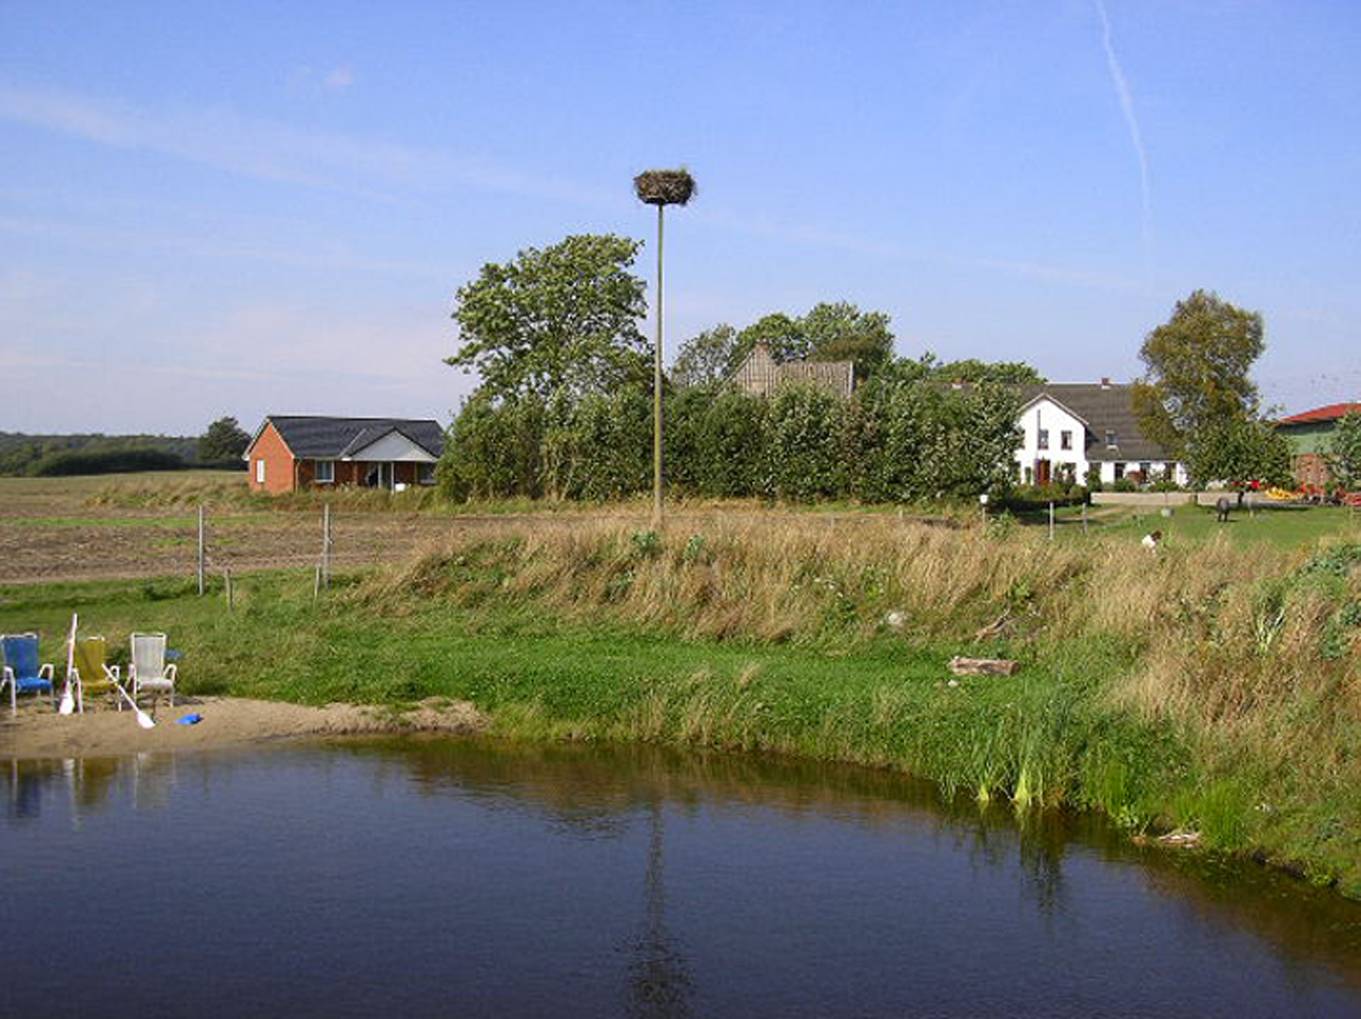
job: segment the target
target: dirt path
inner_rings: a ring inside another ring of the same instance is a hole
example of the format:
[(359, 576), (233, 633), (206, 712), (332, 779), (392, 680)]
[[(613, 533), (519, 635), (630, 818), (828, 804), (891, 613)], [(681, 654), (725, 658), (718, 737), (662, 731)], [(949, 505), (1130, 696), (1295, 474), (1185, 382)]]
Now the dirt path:
[[(459, 733), (475, 732), (485, 726), (485, 718), (470, 703), (435, 699), (402, 714), (389, 709), (340, 704), (317, 707), (245, 699), (206, 697), (178, 701), (174, 709), (161, 705), (154, 729), (142, 730), (130, 711), (89, 710), (83, 715), (60, 716), (45, 705), (26, 705), (13, 720), (6, 710), (0, 724), (0, 757), (23, 759), (80, 756), (109, 756), (151, 751), (204, 749), (270, 740), (332, 735), (420, 731)], [(177, 725), (177, 718), (193, 713), (202, 715), (197, 725)]]

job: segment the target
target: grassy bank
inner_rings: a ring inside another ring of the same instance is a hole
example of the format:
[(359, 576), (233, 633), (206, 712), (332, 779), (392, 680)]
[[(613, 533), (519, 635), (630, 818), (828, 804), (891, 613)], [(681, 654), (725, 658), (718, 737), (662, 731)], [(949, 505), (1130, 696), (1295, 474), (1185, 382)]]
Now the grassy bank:
[[(332, 700), (389, 703), (439, 696), (467, 699), (492, 715), (496, 731), (519, 738), (631, 740), (775, 751), (896, 768), (939, 781), (948, 794), (1103, 810), (1132, 831), (1196, 830), (1210, 848), (1254, 853), (1361, 896), (1361, 547), (1341, 544), (1289, 551), (1217, 540), (1171, 547), (1152, 558), (1127, 537), (1052, 544), (1028, 529), (993, 530), (871, 519), (845, 530), (796, 519), (746, 519), (656, 535), (593, 522), (430, 548), (399, 568), (352, 576), (314, 605), (309, 576), (264, 575), (244, 581), (230, 616), (217, 597), (200, 600), (181, 584), (84, 585), (9, 589), (0, 601), (0, 629), (41, 628), (51, 657), (74, 608), (89, 628), (120, 636), (135, 628), (165, 628), (185, 654), (184, 678), (191, 689), (318, 703)], [(954, 653), (1006, 655), (1023, 661), (1018, 677), (951, 681), (944, 662)]]

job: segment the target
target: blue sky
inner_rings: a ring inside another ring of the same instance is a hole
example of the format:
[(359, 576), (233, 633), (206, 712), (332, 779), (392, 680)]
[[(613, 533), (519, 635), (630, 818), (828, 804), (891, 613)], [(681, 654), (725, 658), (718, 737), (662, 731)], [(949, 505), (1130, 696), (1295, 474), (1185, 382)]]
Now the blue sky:
[(799, 313), (818, 301), (844, 299), (891, 313), (900, 354), (1028, 360), (1054, 380), (1134, 377), (1141, 338), (1190, 290), (1203, 286), (1265, 315), (1269, 350), (1256, 372), (1268, 399), (1294, 409), (1361, 395), (1361, 60), (1361, 4), (1121, 0), (852, 4), (61, 3), (0, 1), (0, 367), (6, 379), (0, 429), (195, 432), (224, 412), (251, 426), (267, 411), (448, 416), (475, 382), (439, 360), (457, 346), (451, 294), (483, 264), (587, 230), (650, 237), (653, 217), (631, 197), (630, 177), (645, 166), (687, 164), (701, 184), (698, 202), (668, 218), (668, 358), (683, 337), (722, 320), (742, 325), (773, 309)]

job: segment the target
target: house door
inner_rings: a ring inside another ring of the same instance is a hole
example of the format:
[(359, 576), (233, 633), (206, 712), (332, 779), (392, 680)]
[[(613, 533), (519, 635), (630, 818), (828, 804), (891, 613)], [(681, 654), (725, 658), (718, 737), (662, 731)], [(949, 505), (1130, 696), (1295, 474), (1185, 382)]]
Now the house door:
[(1036, 483), (1040, 485), (1045, 485), (1050, 483), (1051, 479), (1051, 463), (1046, 459), (1041, 459), (1036, 461)]
[(392, 488), (392, 464), (384, 462), (375, 462), (369, 466), (364, 477), (364, 484), (368, 487), (387, 489)]

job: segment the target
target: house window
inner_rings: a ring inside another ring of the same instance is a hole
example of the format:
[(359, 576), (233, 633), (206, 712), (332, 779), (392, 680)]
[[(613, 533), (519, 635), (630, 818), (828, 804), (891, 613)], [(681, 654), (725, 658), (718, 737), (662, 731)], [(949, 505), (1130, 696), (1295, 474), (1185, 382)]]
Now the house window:
[(1042, 450), (1047, 450), (1049, 447), (1049, 429), (1038, 429), (1038, 448)]
[(1116, 462), (1114, 465), (1114, 477), (1116, 481), (1120, 480), (1124, 477), (1126, 464), (1122, 462)]
[(314, 479), (316, 483), (323, 484), (333, 483), (335, 476), (335, 465), (334, 461), (328, 460), (318, 460), (315, 464), (315, 474)]
[(1141, 462), (1139, 468), (1142, 479), (1146, 482), (1151, 479), (1152, 469), (1151, 463), (1147, 462)]
[(1106, 446), (1109, 448), (1114, 448), (1118, 446), (1116, 430), (1111, 429), (1107, 429), (1105, 433)]
[(1062, 430), (1060, 437), (1060, 446), (1062, 450), (1072, 450), (1073, 434), (1071, 430)]
[(256, 464), (255, 480), (257, 484), (265, 484), (266, 468), (266, 463), (264, 459), (257, 459)]
[(436, 465), (431, 463), (420, 463), (418, 466), (418, 483), (424, 485), (431, 485), (435, 483), (435, 469)]

